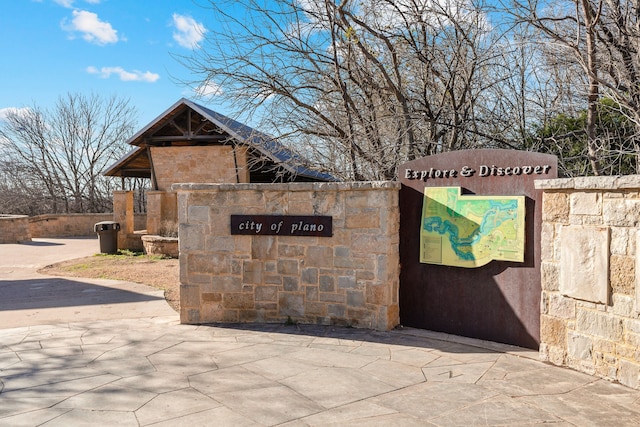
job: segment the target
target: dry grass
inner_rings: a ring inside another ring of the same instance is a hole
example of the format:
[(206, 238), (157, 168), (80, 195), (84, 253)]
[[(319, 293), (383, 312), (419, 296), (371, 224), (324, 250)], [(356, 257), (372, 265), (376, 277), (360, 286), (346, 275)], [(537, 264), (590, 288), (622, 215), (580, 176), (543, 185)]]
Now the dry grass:
[(58, 263), (48, 266), (40, 270), (41, 273), (49, 275), (88, 278), (97, 278), (127, 281), (143, 284), (164, 290), (167, 302), (174, 310), (179, 311), (179, 259), (165, 258), (129, 252), (123, 252), (117, 255), (106, 255), (102, 254)]

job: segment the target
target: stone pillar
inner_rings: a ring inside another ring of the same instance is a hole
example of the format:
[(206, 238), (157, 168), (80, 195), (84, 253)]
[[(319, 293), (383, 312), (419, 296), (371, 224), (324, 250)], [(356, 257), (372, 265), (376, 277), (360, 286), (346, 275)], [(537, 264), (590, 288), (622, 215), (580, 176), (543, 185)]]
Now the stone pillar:
[(147, 191), (147, 233), (153, 235), (159, 235), (163, 233), (163, 229), (170, 223), (177, 224), (177, 195), (175, 192), (155, 191)]
[(4, 215), (0, 214), (0, 244), (28, 242), (32, 240), (29, 225), (29, 217), (25, 215)]
[(177, 205), (177, 192), (164, 192), (162, 199), (161, 223), (160, 225), (162, 230), (167, 227), (171, 228), (176, 227), (178, 222)]
[(161, 205), (162, 191), (146, 191), (147, 207), (147, 215), (146, 230), (148, 234), (152, 235), (156, 235), (159, 233), (161, 213)]
[(120, 230), (118, 238), (118, 249), (128, 249), (127, 236), (134, 233), (134, 193), (131, 191), (114, 191), (113, 198), (114, 221), (120, 224)]
[(640, 175), (616, 177), (585, 177), (537, 181), (536, 187), (543, 190), (542, 265), (541, 330), (540, 356), (542, 360), (571, 368), (640, 389), (640, 290)]

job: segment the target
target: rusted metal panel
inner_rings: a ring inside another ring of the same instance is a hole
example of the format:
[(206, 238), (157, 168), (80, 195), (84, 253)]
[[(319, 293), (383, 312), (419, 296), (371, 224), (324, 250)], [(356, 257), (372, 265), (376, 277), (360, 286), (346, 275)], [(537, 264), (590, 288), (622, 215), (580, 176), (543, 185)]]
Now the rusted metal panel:
[[(535, 179), (557, 178), (557, 158), (549, 155), (511, 150), (471, 150), (446, 153), (415, 160), (402, 165), (399, 172), (402, 188), (400, 194), (401, 223), (400, 228), (400, 255), (401, 265), (400, 288), (400, 317), (403, 325), (538, 349), (540, 334), (540, 251), (542, 192), (534, 188)], [(424, 188), (428, 186), (461, 187), (464, 193), (486, 196), (526, 196), (526, 223), (525, 255), (523, 263), (493, 261), (480, 268), (463, 268), (419, 263), (419, 246)]]

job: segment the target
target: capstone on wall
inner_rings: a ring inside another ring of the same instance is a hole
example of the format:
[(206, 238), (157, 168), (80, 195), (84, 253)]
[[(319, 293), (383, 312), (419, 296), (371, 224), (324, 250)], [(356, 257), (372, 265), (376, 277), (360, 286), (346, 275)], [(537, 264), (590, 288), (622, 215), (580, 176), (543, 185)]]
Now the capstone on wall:
[[(296, 322), (318, 324), (337, 324), (383, 330), (391, 329), (399, 323), (398, 295), (399, 277), (399, 254), (398, 245), (399, 211), (398, 204), (399, 184), (390, 182), (369, 183), (218, 184), (175, 184), (172, 188), (177, 192), (180, 242), (181, 322), (194, 324), (216, 322)], [(231, 235), (230, 217), (234, 214), (247, 215), (277, 215), (332, 216), (333, 237), (265, 235)]]
[(589, 177), (537, 181), (536, 187), (543, 190), (542, 265), (541, 339), (540, 352), (542, 359), (627, 385), (634, 388), (640, 387), (640, 176)]

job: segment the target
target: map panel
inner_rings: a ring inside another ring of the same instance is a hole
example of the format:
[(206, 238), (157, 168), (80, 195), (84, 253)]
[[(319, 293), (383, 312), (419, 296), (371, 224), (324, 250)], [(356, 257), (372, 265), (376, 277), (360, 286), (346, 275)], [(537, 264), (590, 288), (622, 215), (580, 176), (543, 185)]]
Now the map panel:
[(494, 260), (524, 262), (525, 234), (525, 196), (491, 196), (461, 195), (461, 187), (425, 187), (420, 238), (420, 262), (423, 263), (472, 268), (483, 266)]

